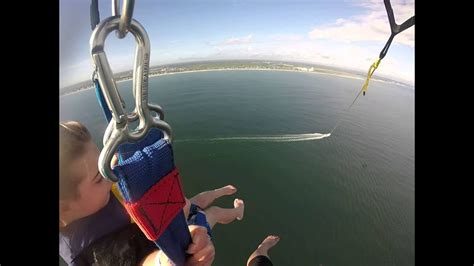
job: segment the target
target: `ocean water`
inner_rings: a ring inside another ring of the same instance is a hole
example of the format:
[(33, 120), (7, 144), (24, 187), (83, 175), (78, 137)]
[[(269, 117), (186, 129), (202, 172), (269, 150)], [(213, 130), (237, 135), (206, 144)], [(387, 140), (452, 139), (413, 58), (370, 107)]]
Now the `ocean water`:
[[(245, 265), (247, 258), (267, 234), (278, 234), (282, 239), (269, 253), (275, 265), (414, 265), (414, 88), (384, 82), (372, 81), (366, 96), (361, 96), (349, 112), (344, 112), (362, 86), (363, 80), (322, 74), (270, 71), (211, 71), (207, 72), (176, 74), (151, 78), (149, 82), (149, 100), (164, 107), (166, 121), (173, 127), (175, 162), (180, 171), (186, 195), (190, 197), (200, 192), (229, 184), (236, 186), (238, 191), (235, 195), (217, 200), (214, 205), (230, 208), (235, 197), (245, 200), (245, 218), (227, 225), (218, 225), (212, 230), (216, 252), (215, 265)], [(106, 124), (92, 89), (60, 97), (60, 120), (80, 120), (90, 129), (99, 146)], [(129, 111), (133, 108), (131, 81), (119, 83), (120, 90)], [(342, 122), (331, 136), (322, 137), (318, 134), (328, 134), (342, 117)]]

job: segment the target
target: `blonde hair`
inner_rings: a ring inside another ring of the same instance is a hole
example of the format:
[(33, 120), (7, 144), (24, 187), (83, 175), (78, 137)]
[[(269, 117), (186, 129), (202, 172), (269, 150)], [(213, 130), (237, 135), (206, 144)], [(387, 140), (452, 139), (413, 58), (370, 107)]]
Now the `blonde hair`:
[(89, 131), (84, 125), (76, 121), (66, 121), (64, 122), (60, 122), (59, 130), (60, 140), (60, 176), (59, 174), (60, 182), (60, 199), (74, 199), (78, 197), (78, 192), (77, 188), (81, 180), (81, 176), (71, 171), (70, 166), (72, 162), (84, 154), (86, 144), (92, 139)]

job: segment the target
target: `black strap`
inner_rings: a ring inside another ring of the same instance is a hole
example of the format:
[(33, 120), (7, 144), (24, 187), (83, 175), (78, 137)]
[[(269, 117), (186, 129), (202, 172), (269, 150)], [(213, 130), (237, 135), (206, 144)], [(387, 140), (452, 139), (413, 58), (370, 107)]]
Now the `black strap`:
[(382, 50), (379, 56), (380, 59), (383, 59), (387, 52), (389, 48), (394, 37), (398, 34), (402, 32), (415, 24), (415, 16), (413, 16), (400, 25), (396, 24), (394, 16), (392, 6), (391, 8), (390, 0), (384, 0), (384, 2), (388, 17), (391, 29), (391, 34), (386, 44)]
[(91, 30), (94, 30), (97, 24), (99, 24), (100, 20), (100, 17), (98, 5), (98, 0), (91, 0), (90, 11), (90, 16)]

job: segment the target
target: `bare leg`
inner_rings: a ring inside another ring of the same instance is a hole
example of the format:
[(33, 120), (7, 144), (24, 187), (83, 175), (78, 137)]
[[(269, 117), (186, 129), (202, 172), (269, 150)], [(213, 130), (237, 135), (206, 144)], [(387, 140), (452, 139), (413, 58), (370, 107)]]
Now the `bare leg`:
[(254, 258), (261, 255), (265, 256), (269, 258), (268, 251), (271, 248), (278, 243), (279, 239), (279, 236), (274, 235), (270, 235), (266, 237), (258, 247), (249, 257), (247, 262), (247, 266), (249, 266), (249, 262)]
[(211, 228), (212, 229), (216, 223), (227, 224), (231, 222), (236, 219), (240, 220), (243, 219), (244, 209), (244, 204), (243, 200), (235, 199), (234, 202), (234, 209), (228, 209), (212, 206), (205, 210), (207, 220)]
[(191, 198), (190, 201), (194, 204), (198, 206), (203, 209), (207, 208), (214, 200), (225, 195), (230, 195), (234, 194), (237, 190), (234, 186), (230, 185), (229, 185), (216, 189), (202, 192)]

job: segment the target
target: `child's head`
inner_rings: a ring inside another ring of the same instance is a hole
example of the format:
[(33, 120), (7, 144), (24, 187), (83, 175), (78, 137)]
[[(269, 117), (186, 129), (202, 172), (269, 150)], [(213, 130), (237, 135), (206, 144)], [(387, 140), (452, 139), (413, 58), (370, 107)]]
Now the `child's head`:
[(97, 146), (93, 142), (90, 134), (86, 127), (78, 122), (70, 121), (60, 123), (60, 217), (63, 226), (80, 218), (93, 214), (105, 206), (108, 202), (112, 183), (103, 178), (98, 170), (98, 159), (100, 153)]

